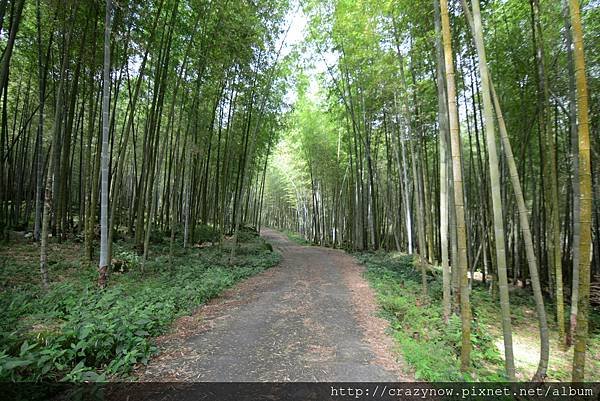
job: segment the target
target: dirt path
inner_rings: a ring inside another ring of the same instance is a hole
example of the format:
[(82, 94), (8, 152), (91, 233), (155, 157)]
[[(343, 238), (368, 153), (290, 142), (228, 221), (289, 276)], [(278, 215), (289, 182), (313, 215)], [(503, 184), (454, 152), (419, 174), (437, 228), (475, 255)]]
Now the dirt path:
[(265, 229), (262, 234), (283, 256), (281, 264), (236, 286), (189, 317), (182, 318), (175, 324), (173, 333), (158, 339), (161, 352), (139, 375), (140, 380), (153, 381), (409, 381), (411, 376), (404, 373), (403, 363), (397, 360), (393, 341), (384, 333), (388, 322), (375, 316), (376, 305), (373, 293), (361, 275), (362, 270), (350, 256), (341, 251), (325, 248), (296, 245), (279, 232)]

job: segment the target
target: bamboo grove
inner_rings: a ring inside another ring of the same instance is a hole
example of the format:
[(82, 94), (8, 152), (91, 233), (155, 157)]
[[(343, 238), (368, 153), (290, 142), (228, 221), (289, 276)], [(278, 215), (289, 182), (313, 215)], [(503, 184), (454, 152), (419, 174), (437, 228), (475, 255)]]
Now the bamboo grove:
[[(461, 368), (466, 372), (470, 365), (472, 315), (469, 294), (470, 278), (480, 278), (500, 305), (507, 379), (515, 379), (509, 286), (527, 287), (536, 305), (541, 354), (534, 380), (544, 379), (549, 359), (548, 320), (556, 321), (562, 346), (574, 346), (573, 381), (583, 381), (591, 280), (600, 281), (600, 202), (591, 202), (600, 198), (598, 70), (598, 33), (600, 9), (595, 1), (543, 1), (416, 0), (362, 1), (339, 0), (329, 2), (309, 1), (303, 3), (307, 21), (305, 51), (312, 59), (299, 64), (296, 80), (298, 99), (281, 142), (268, 169), (263, 210), (264, 224), (302, 233), (312, 243), (352, 250), (396, 250), (413, 254), (422, 275), (422, 290), (426, 296), (429, 271), (443, 276), (443, 312), (446, 319), (455, 312), (462, 320)], [(305, 71), (315, 70), (311, 63), (326, 65), (318, 74), (317, 90)]]
[[(57, 242), (71, 240), (82, 241), (86, 260), (97, 263), (99, 287), (105, 287), (115, 241), (130, 238), (145, 262), (153, 236), (169, 236), (171, 254), (176, 240), (188, 247), (209, 230), (220, 240), (231, 235), (231, 262), (242, 225), (277, 227), (300, 232), (313, 243), (352, 250), (393, 250), (413, 254), (421, 274), (423, 297), (428, 295), (428, 274), (443, 275), (443, 318), (459, 314), (462, 328), (460, 363), (465, 372), (470, 368), (472, 310), (470, 288), (476, 278), (489, 287), (490, 296), (499, 299), (507, 378), (515, 379), (509, 286), (526, 287), (535, 301), (540, 341), (540, 357), (535, 380), (544, 379), (549, 362), (549, 321), (557, 324), (561, 345), (574, 347), (572, 380), (584, 380), (589, 302), (600, 303), (600, 295), (589, 296), (591, 283), (600, 281), (600, 201), (599, 141), (599, 58), (600, 6), (596, 0), (368, 0), (306, 0), (298, 3), (308, 20), (304, 48), (287, 55), (282, 50), (290, 27), (285, 18), (296, 5), (283, 0), (161, 0), (137, 1), (0, 0), (0, 150), (0, 236), (7, 241), (14, 232), (28, 232), (39, 245), (41, 283), (48, 288), (48, 256)], [(316, 91), (306, 64), (323, 65)], [(286, 94), (296, 92), (294, 107), (288, 111)]]
[(41, 272), (45, 286), (48, 280), (47, 267), (48, 240), (82, 239), (88, 260), (97, 260), (97, 245), (100, 240), (100, 284), (104, 286), (114, 241), (125, 236), (133, 236), (140, 253), (147, 257), (150, 236), (161, 231), (173, 239), (181, 232), (185, 246), (191, 244), (202, 230), (214, 230), (221, 234), (231, 234), (241, 222), (253, 223), (258, 217), (256, 205), (265, 161), (280, 124), (278, 112), (283, 92), (282, 66), (278, 42), (288, 4), (280, 1), (249, 2), (241, 1), (212, 2), (199, 0), (113, 1), (0, 1), (0, 30), (2, 34), (2, 115), (0, 181), (0, 224), (3, 236), (8, 239), (8, 230), (32, 230), (34, 238), (41, 242)]

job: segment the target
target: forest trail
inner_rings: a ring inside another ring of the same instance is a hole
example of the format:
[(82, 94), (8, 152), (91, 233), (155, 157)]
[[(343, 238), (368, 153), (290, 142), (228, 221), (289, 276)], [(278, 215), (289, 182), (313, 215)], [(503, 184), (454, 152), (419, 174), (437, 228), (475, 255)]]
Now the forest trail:
[(319, 247), (297, 245), (277, 231), (263, 229), (262, 235), (283, 256), (280, 264), (237, 285), (191, 315), (176, 322), (172, 333), (157, 339), (161, 352), (139, 375), (141, 381), (403, 381), (412, 380), (394, 348), (394, 342), (385, 332), (388, 322), (376, 316), (377, 307), (373, 292), (362, 276), (362, 269), (353, 258), (342, 251)]

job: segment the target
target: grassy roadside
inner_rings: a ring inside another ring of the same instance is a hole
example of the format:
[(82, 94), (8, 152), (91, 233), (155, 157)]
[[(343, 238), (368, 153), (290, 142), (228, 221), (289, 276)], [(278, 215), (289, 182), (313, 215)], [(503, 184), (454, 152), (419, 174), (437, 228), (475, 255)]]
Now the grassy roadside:
[(175, 318), (190, 312), (237, 282), (277, 264), (280, 258), (279, 253), (271, 252), (260, 237), (240, 234), (241, 244), (233, 267), (228, 265), (229, 249), (228, 244), (199, 248), (176, 249), (172, 269), (169, 263), (169, 242), (163, 239), (151, 246), (151, 253), (143, 275), (140, 269), (140, 258), (135, 252), (131, 243), (119, 242), (115, 247), (114, 256), (124, 265), (126, 272), (111, 274), (109, 287), (101, 292), (96, 286), (97, 275), (94, 266), (82, 260), (83, 250), (81, 244), (73, 242), (51, 243), (49, 252), (51, 288), (46, 294), (41, 288), (38, 270), (39, 252), (36, 244), (23, 241), (0, 247), (0, 381), (56, 381), (103, 381), (110, 377), (126, 375), (136, 363), (145, 363), (156, 350), (152, 343), (152, 338), (165, 332)]
[(287, 236), (288, 239), (297, 244), (302, 245), (312, 245), (310, 241), (309, 241), (303, 236), (299, 233), (293, 231), (285, 230), (280, 230), (280, 232)]
[[(475, 284), (471, 297), (474, 318), (472, 329), (473, 334), (472, 371), (469, 375), (463, 375), (459, 370), (460, 338), (460, 319), (454, 315), (448, 324), (443, 322), (441, 307), (442, 290), (441, 277), (429, 277), (429, 299), (424, 299), (421, 293), (420, 274), (414, 267), (412, 257), (395, 253), (362, 253), (354, 255), (366, 268), (365, 276), (376, 291), (382, 314), (390, 323), (390, 329), (405, 359), (414, 368), (416, 380), (437, 381), (504, 381), (503, 341), (497, 301), (492, 300), (484, 286)], [(529, 380), (535, 372), (539, 355), (538, 330), (534, 304), (531, 296), (526, 290), (514, 288), (511, 292), (511, 304), (513, 328), (513, 343), (518, 380)], [(572, 357), (572, 348), (566, 351), (559, 347), (553, 310), (547, 309), (550, 321), (551, 345), (548, 381), (569, 381)], [(586, 371), (586, 381), (600, 381), (600, 315), (597, 311), (591, 314), (589, 344)]]

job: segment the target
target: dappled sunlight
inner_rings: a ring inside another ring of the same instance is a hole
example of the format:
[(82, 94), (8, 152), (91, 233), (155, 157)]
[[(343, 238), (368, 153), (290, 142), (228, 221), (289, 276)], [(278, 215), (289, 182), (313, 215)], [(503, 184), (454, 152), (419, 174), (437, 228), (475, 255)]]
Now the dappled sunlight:
[[(540, 347), (539, 332), (534, 311), (527, 308), (524, 313), (529, 320), (525, 323), (513, 324), (513, 348), (515, 359), (516, 374), (518, 380), (530, 380), (536, 372), (540, 355)], [(573, 358), (573, 347), (566, 349), (559, 344), (557, 332), (553, 328), (550, 332), (550, 355), (546, 381), (568, 381), (571, 377), (571, 362)], [(591, 353), (589, 360), (590, 365), (586, 372), (588, 380), (595, 381), (600, 380), (600, 361), (597, 357), (597, 353)], [(488, 327), (494, 334), (494, 343), (504, 359), (504, 344), (499, 321), (496, 325)], [(590, 341), (590, 348), (597, 348), (596, 343)]]
[[(538, 362), (540, 353), (539, 342), (535, 343), (530, 342), (531, 339), (517, 335), (513, 336), (513, 347), (515, 355), (515, 363), (518, 368), (525, 368), (532, 366), (536, 367)], [(498, 338), (494, 343), (502, 354), (504, 354), (504, 343), (503, 338)]]
[[(513, 347), (515, 358), (516, 377), (520, 380), (530, 380), (536, 372), (540, 354), (540, 348), (539, 339), (528, 337), (519, 333), (513, 332)], [(495, 339), (494, 343), (500, 352), (503, 358), (505, 350), (504, 345), (504, 341), (501, 335)]]
[[(529, 380), (535, 375), (550, 381), (598, 381), (600, 393), (600, 207), (598, 150), (600, 68), (600, 0), (102, 0), (98, 1), (0, 0), (0, 92), (3, 96), (0, 134), (0, 381), (122, 380), (136, 364), (145, 364), (156, 350), (152, 339), (169, 329), (175, 317), (218, 295), (226, 288), (283, 260), (281, 277), (289, 272), (290, 255), (298, 259), (298, 283), (313, 283), (283, 298), (255, 287), (246, 299), (268, 296), (272, 309), (298, 312), (292, 305), (323, 312), (302, 329), (326, 328), (327, 335), (310, 343), (294, 336), (301, 327), (278, 320), (276, 314), (238, 314), (239, 334), (268, 343), (275, 338), (286, 351), (301, 343), (308, 347), (261, 372), (265, 348), (235, 341), (238, 352), (226, 353), (230, 365), (210, 366), (231, 379), (234, 371), (290, 381), (330, 378), (333, 370), (302, 376), (299, 356), (334, 361), (342, 379), (369, 379), (358, 367), (369, 355), (357, 359), (356, 375), (343, 375), (347, 355), (357, 356), (362, 344), (350, 341), (343, 353), (331, 351), (356, 323), (352, 314), (326, 297), (344, 298), (342, 275), (351, 256), (356, 256), (379, 299), (379, 312), (358, 301), (358, 315), (374, 313), (389, 320), (389, 339), (367, 335), (374, 351), (393, 339), (418, 380), (483, 382)], [(577, 323), (576, 346), (567, 350), (562, 340)], [(513, 337), (508, 358), (504, 359), (503, 337)], [(257, 362), (236, 367), (240, 352)], [(205, 332), (192, 321), (189, 331), (199, 337)], [(185, 353), (178, 344), (168, 344), (180, 359)], [(268, 331), (270, 318), (279, 330)], [(202, 378), (191, 366), (190, 377)], [(329, 268), (332, 277), (318, 279)]]

